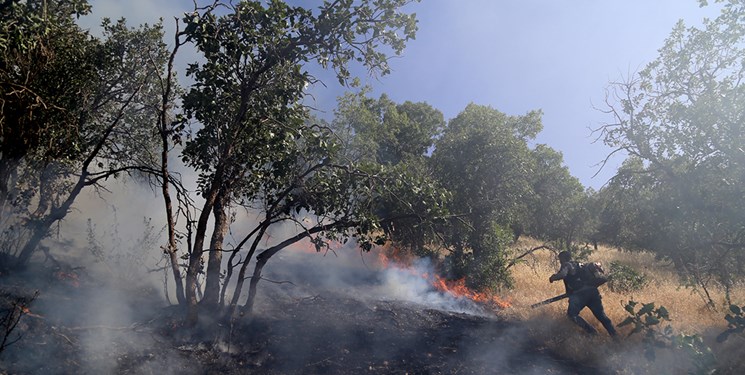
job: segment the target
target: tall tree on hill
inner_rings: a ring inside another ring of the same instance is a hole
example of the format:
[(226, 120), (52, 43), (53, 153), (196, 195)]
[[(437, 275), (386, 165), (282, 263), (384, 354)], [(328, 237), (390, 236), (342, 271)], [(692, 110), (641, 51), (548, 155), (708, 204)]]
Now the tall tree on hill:
[[(183, 155), (184, 162), (199, 173), (198, 190), (204, 200), (196, 224), (185, 284), (190, 323), (197, 320), (197, 278), (202, 268), (202, 256), (206, 253), (208, 257), (203, 305), (215, 308), (220, 306), (222, 257), (224, 236), (229, 224), (229, 210), (239, 204), (258, 209), (262, 218), (253, 229), (248, 230), (240, 245), (249, 244), (248, 252), (240, 259), (241, 269), (230, 306), (235, 306), (241, 291), (245, 269), (271, 225), (287, 220), (301, 221), (289, 213), (308, 212), (319, 218), (314, 226), (260, 253), (251, 282), (254, 290), (265, 261), (282, 248), (303, 238), (329, 231), (357, 227), (362, 233), (371, 230), (372, 222), (355, 213), (364, 206), (358, 201), (365, 193), (355, 192), (362, 182), (353, 178), (375, 175), (355, 172), (354, 166), (335, 165), (330, 154), (334, 147), (325, 130), (306, 123), (307, 112), (301, 103), (306, 85), (314, 81), (305, 64), (316, 62), (325, 68), (334, 69), (340, 82), (346, 83), (350, 77), (349, 64), (353, 60), (382, 75), (390, 72), (383, 46), (398, 54), (416, 31), (415, 16), (400, 12), (408, 0), (362, 1), (339, 1), (325, 2), (316, 11), (279, 2), (242, 1), (236, 4), (218, 2), (209, 8), (186, 15), (184, 30), (187, 40), (192, 41), (204, 58), (203, 62), (192, 64), (186, 72), (195, 80), (185, 97), (183, 106), (188, 118), (198, 121), (201, 126), (185, 144)], [(370, 197), (376, 178), (366, 179)], [(211, 238), (207, 227), (210, 216), (214, 218)], [(249, 311), (253, 300), (253, 292), (245, 306)]]
[(540, 111), (534, 111), (522, 116), (508, 116), (490, 107), (469, 104), (460, 114), (450, 121), (441, 138), (437, 140), (431, 161), (437, 180), (454, 195), (449, 207), (454, 214), (462, 214), (462, 218), (449, 226), (445, 236), (448, 248), (452, 249), (451, 258), (455, 277), (471, 276), (465, 280), (473, 287), (483, 287), (478, 280), (490, 280), (484, 275), (494, 275), (494, 279), (508, 283), (506, 246), (512, 238), (508, 228), (522, 217), (520, 213), (525, 199), (531, 192), (531, 174), (534, 169), (533, 162), (527, 142), (541, 130)]
[(684, 275), (692, 277), (692, 281), (706, 291), (707, 281), (713, 278), (729, 289), (737, 279), (745, 276), (745, 209), (742, 198), (745, 193), (745, 153), (742, 146), (745, 142), (745, 111), (745, 87), (742, 83), (745, 55), (745, 1), (726, 1), (718, 18), (705, 20), (702, 28), (686, 28), (681, 21), (677, 24), (661, 49), (659, 57), (631, 79), (612, 86), (609, 110), (616, 120), (599, 128), (605, 143), (641, 161), (635, 173), (651, 175), (650, 187), (654, 196), (649, 206), (658, 231), (646, 246), (660, 255), (671, 258)]
[(532, 194), (526, 197), (527, 202), (525, 211), (528, 217), (526, 228), (527, 232), (534, 237), (552, 241), (559, 241), (568, 246), (576, 239), (584, 223), (582, 219), (584, 192), (581, 184), (576, 177), (572, 177), (567, 167), (563, 165), (563, 159), (562, 154), (545, 145), (539, 144), (531, 152), (535, 162), (533, 171), (531, 175)]
[[(367, 89), (359, 93), (349, 93), (340, 98), (332, 125), (335, 133), (344, 145), (342, 149), (344, 158), (357, 162), (375, 163), (395, 168), (401, 173), (421, 177), (419, 185), (423, 187), (427, 186), (438, 185), (432, 172), (428, 165), (428, 154), (445, 125), (443, 114), (426, 103), (414, 103), (409, 101), (399, 104), (395, 103), (385, 95), (381, 95), (377, 100), (367, 97)], [(427, 247), (437, 242), (433, 227), (423, 225), (417, 218), (411, 217), (391, 222), (383, 229), (399, 247), (404, 247), (419, 255), (429, 254), (434, 249)], [(380, 201), (375, 210), (383, 217), (402, 210), (402, 198), (389, 201)], [(426, 215), (433, 208), (422, 207), (422, 213)], [(447, 193), (440, 198), (447, 201)]]

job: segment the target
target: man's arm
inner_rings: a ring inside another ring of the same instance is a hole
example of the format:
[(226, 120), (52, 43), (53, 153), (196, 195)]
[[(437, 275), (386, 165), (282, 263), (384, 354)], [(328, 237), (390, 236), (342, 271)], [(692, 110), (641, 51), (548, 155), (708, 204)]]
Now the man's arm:
[(551, 284), (555, 281), (561, 280), (565, 278), (568, 274), (569, 272), (569, 268), (568, 263), (564, 263), (566, 264), (563, 264), (558, 272), (550, 276), (549, 281)]

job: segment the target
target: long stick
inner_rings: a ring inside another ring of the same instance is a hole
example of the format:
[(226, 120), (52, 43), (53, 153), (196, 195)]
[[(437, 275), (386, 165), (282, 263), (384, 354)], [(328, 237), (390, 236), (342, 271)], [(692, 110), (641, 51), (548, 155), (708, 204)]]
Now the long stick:
[[(566, 298), (569, 296), (569, 293), (566, 293), (559, 295), (540, 302), (531, 305), (531, 308), (534, 308), (552, 303)], [(571, 293), (577, 293), (594, 288), (597, 288), (597, 286), (585, 286), (581, 288)]]
[(531, 305), (531, 308), (536, 308), (540, 306), (546, 305), (560, 300), (564, 299), (568, 297), (568, 296), (567, 292), (563, 294), (559, 295)]

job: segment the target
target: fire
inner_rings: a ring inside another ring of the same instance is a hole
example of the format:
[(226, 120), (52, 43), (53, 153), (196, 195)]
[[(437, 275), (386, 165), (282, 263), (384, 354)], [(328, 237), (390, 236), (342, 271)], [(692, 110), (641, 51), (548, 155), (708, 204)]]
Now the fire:
[(449, 281), (435, 274), (433, 284), (435, 288), (443, 292), (445, 292), (457, 297), (467, 298), (473, 301), (502, 309), (511, 307), (511, 302), (503, 300), (499, 297), (490, 293), (478, 292), (472, 290), (465, 285), (465, 278), (453, 281)]
[(382, 247), (378, 254), (378, 258), (383, 268), (395, 267), (401, 269), (410, 269), (412, 262), (412, 257), (408, 254), (403, 253), (399, 248), (392, 246), (384, 245), (386, 246)]
[(428, 273), (418, 273), (412, 266), (412, 256), (409, 254), (405, 254), (395, 247), (391, 246), (384, 246), (379, 253), (378, 257), (383, 268), (395, 267), (420, 276), (425, 279), (437, 290), (457, 298), (463, 298), (471, 300), (477, 303), (497, 309), (502, 309), (511, 307), (511, 303), (502, 299), (498, 296), (491, 293), (473, 291), (465, 285), (465, 278), (453, 281), (450, 281), (438, 275), (431, 275)]
[(27, 306), (20, 306), (21, 312), (26, 315), (32, 317), (43, 319), (45, 318), (42, 316), (31, 312)]

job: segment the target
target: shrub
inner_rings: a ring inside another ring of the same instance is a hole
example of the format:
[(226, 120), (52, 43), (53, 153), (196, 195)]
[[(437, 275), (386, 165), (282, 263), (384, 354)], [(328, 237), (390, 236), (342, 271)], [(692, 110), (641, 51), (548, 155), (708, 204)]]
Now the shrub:
[(685, 357), (690, 359), (695, 370), (688, 373), (699, 374), (711, 374), (715, 372), (716, 358), (711, 350), (704, 342), (700, 335), (675, 334), (673, 329), (669, 324), (662, 328), (662, 322), (671, 320), (668, 312), (664, 305), (656, 308), (654, 302), (640, 304), (641, 308), (636, 312), (636, 307), (640, 303), (630, 300), (624, 307), (629, 316), (617, 326), (619, 327), (630, 325), (634, 327), (629, 336), (639, 333), (643, 334), (644, 353), (648, 360), (655, 360), (656, 356), (655, 351), (659, 349), (666, 349), (676, 351), (682, 351)]
[(721, 333), (717, 338), (717, 342), (722, 342), (726, 340), (730, 334), (742, 334), (745, 329), (745, 305), (739, 306), (732, 304), (730, 307), (730, 313), (726, 314), (725, 319), (728, 323), (728, 329)]
[(494, 290), (501, 287), (512, 287), (512, 279), (507, 266), (507, 260), (509, 256), (509, 246), (512, 241), (512, 232), (503, 227), (498, 225), (493, 225), (492, 230), (479, 238), (471, 257), (468, 257), (466, 281), (466, 286), (474, 290), (481, 291)]
[(649, 281), (648, 277), (644, 273), (640, 272), (629, 266), (616, 261), (612, 261), (609, 266), (608, 286), (612, 291), (620, 293), (626, 293), (640, 290), (647, 285)]

